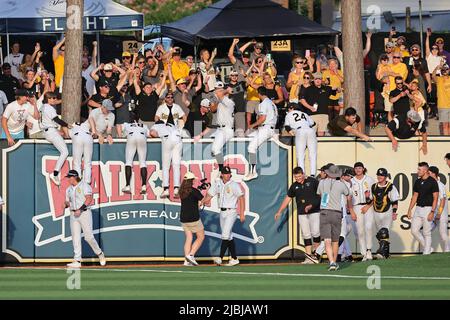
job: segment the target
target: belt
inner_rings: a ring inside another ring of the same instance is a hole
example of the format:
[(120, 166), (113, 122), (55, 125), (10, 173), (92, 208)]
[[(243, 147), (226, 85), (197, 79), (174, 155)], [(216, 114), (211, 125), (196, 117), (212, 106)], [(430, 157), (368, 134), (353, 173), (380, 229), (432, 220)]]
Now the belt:
[(270, 125), (263, 125), (263, 127), (270, 126), (270, 129), (274, 129), (274, 127)]
[(221, 211), (233, 210), (236, 208), (220, 208)]
[(44, 131), (46, 132), (50, 129), (57, 129), (55, 127), (51, 127), (49, 128), (45, 128)]
[[(75, 135), (76, 136), (81, 132), (77, 132), (73, 134)], [(84, 132), (85, 134), (90, 135), (90, 133), (88, 132)]]
[(358, 203), (360, 204), (355, 204), (355, 206), (363, 205), (367, 205), (367, 203)]
[(234, 130), (234, 127), (229, 127), (225, 125), (218, 125), (219, 128), (231, 128), (229, 129)]

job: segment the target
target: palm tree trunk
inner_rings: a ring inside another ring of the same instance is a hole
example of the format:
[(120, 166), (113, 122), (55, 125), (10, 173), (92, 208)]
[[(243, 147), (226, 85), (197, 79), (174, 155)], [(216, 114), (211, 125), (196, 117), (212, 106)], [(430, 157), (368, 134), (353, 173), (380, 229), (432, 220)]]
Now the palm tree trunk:
[(365, 104), (364, 77), (363, 54), (363, 49), (361, 23), (361, 0), (346, 0), (341, 2), (342, 6), (342, 34), (344, 61), (344, 102), (346, 107), (353, 107), (357, 110), (358, 114), (361, 118), (362, 123), (365, 123)]
[(81, 64), (83, 41), (83, 24), (84, 0), (67, 0), (66, 23), (65, 57), (64, 64), (63, 88), (62, 95), (62, 116), (65, 121), (70, 124), (74, 122), (79, 121), (82, 95)]

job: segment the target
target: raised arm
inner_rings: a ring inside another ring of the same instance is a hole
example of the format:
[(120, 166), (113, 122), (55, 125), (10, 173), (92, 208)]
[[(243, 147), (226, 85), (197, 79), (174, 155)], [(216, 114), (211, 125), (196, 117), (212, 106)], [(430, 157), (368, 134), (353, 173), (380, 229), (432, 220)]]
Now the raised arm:
[(141, 92), (141, 90), (140, 85), (138, 79), (137, 72), (136, 69), (133, 73), (133, 83), (136, 95), (137, 96), (139, 96)]
[(370, 31), (366, 32), (366, 42), (365, 49), (363, 51), (363, 58), (365, 58), (367, 56), (371, 49), (371, 39), (372, 33), (373, 32)]
[(169, 61), (167, 68), (170, 84), (170, 88), (172, 92), (175, 92), (176, 90), (176, 85), (175, 81), (173, 77), (172, 68), (172, 63)]
[(250, 41), (248, 42), (241, 47), (240, 47), (239, 51), (240, 49), (241, 52), (242, 53), (251, 45), (255, 43), (255, 41)]
[(102, 62), (102, 64), (93, 70), (91, 71), (90, 75), (92, 79), (97, 82), (98, 80), (99, 82), (99, 77), (97, 73), (101, 70), (103, 70), (104, 65)]
[(58, 52), (61, 47), (65, 42), (65, 38), (64, 37), (61, 41), (54, 46), (52, 52), (52, 56), (53, 60), (56, 60), (58, 58), (59, 54)]
[(236, 64), (237, 61), (235, 56), (234, 55), (234, 51), (236, 46), (239, 42), (239, 40), (238, 38), (234, 38), (232, 43), (229, 49), (228, 53), (228, 57), (232, 65)]
[(97, 63), (98, 49), (98, 45), (97, 41), (93, 41), (92, 43), (93, 47), (92, 56), (91, 65), (95, 68), (97, 67)]

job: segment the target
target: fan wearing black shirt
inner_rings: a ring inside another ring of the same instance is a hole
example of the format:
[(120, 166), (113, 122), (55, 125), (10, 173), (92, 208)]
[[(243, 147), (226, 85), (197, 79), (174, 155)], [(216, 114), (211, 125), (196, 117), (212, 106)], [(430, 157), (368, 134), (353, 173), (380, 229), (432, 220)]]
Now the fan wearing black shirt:
[(239, 137), (244, 137), (246, 128), (246, 103), (245, 99), (246, 85), (246, 81), (238, 81), (239, 75), (237, 71), (234, 70), (230, 72), (230, 81), (226, 84), (225, 88), (231, 88), (232, 92), (230, 93), (229, 97), (235, 104), (234, 116), (235, 126), (235, 135)]
[[(200, 201), (204, 198), (200, 191), (192, 186), (196, 177), (192, 172), (187, 172), (180, 187), (179, 195), (181, 200), (180, 219), (186, 238), (184, 246), (185, 261), (184, 266), (197, 266), (198, 264), (195, 259), (195, 254), (201, 246), (205, 237), (204, 228), (200, 217), (199, 210)], [(196, 240), (192, 242), (193, 238), (193, 234), (196, 234)]]
[(190, 134), (193, 139), (197, 142), (205, 135), (207, 131), (206, 129), (211, 126), (211, 122), (212, 116), (210, 116), (210, 110), (211, 102), (207, 99), (203, 99), (200, 104), (200, 109), (190, 112), (187, 118), (186, 123), (184, 127)]
[(422, 145), (420, 149), (425, 154), (427, 154), (427, 134), (425, 126), (423, 125), (419, 128), (421, 120), (422, 120), (419, 114), (413, 110), (409, 110), (406, 118), (400, 117), (396, 117), (391, 121), (388, 124), (385, 128), (385, 131), (392, 143), (392, 149), (397, 152), (398, 146), (398, 139), (408, 139), (415, 136), (417, 131), (419, 132), (422, 137)]
[(4, 73), (0, 75), (0, 90), (2, 90), (5, 94), (9, 103), (15, 101), (15, 91), (20, 88), (20, 83), (18, 79), (11, 74), (11, 66), (10, 64), (5, 62), (2, 66), (2, 73)]
[[(432, 225), (437, 207), (439, 192), (438, 182), (429, 175), (429, 165), (425, 162), (419, 162), (417, 172), (418, 178), (415, 182), (413, 188), (413, 195), (410, 202), (407, 218), (411, 220), (411, 232), (413, 236), (420, 244), (424, 255), (431, 254), (432, 252), (432, 242), (431, 233)], [(416, 207), (413, 215), (412, 211), (415, 205)]]
[(102, 102), (105, 100), (111, 100), (114, 104), (118, 101), (120, 97), (118, 93), (118, 92), (123, 85), (124, 81), (120, 82), (115, 89), (116, 94), (112, 92), (109, 82), (101, 81), (98, 83), (99, 87), (97, 94), (93, 95), (88, 102), (88, 106), (89, 106), (91, 111), (94, 108), (98, 108), (102, 107)]
[(328, 120), (328, 115), (329, 95), (334, 95), (338, 92), (329, 86), (323, 85), (322, 74), (320, 73), (316, 73), (313, 75), (314, 79), (313, 84), (304, 90), (304, 94), (300, 100), (300, 104), (307, 109), (306, 112), (313, 119), (316, 124), (318, 136), (324, 136), (327, 128)]
[(295, 198), (297, 206), (298, 219), (304, 241), (306, 256), (305, 264), (316, 263), (320, 263), (312, 254), (312, 247), (315, 251), (320, 243), (320, 196), (317, 194), (318, 182), (314, 177), (306, 177), (301, 167), (297, 167), (293, 169), (293, 173), (295, 182), (291, 186), (288, 191), (287, 195), (275, 215), (275, 220), (279, 219), (282, 213), (287, 207), (293, 198)]
[(149, 82), (144, 83), (141, 88), (138, 78), (138, 72), (136, 71), (133, 77), (133, 82), (136, 96), (137, 100), (135, 112), (137, 117), (142, 124), (146, 125), (149, 129), (154, 125), (154, 121), (158, 105), (159, 96), (164, 87), (165, 82), (166, 78), (166, 73), (163, 73), (163, 75), (160, 79), (160, 81), (157, 85), (153, 85)]
[(390, 92), (389, 99), (393, 106), (393, 112), (392, 116), (397, 116), (406, 118), (406, 114), (410, 109), (410, 100), (408, 96), (409, 90), (405, 85), (402, 77), (398, 76), (399, 77), (395, 77), (395, 81), (396, 87), (393, 91)]

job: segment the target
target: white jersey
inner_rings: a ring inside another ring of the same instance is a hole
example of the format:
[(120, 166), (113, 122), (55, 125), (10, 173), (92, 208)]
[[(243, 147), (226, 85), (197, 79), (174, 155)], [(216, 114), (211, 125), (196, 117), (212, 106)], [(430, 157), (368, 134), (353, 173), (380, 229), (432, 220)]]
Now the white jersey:
[(296, 129), (300, 129), (311, 128), (313, 127), (315, 123), (309, 115), (303, 112), (298, 110), (295, 110), (288, 113), (285, 118), (285, 126), (288, 126), (295, 130)]
[(218, 100), (217, 115), (217, 125), (222, 126), (224, 126), (228, 128), (233, 128), (234, 126), (234, 109), (235, 103), (227, 96), (225, 96), (222, 100)]
[(278, 114), (277, 108), (275, 104), (268, 98), (266, 98), (259, 104), (258, 109), (258, 115), (265, 115), (266, 117), (265, 122), (264, 120), (263, 126), (267, 125), (268, 126), (275, 127), (277, 122)]
[(31, 104), (27, 103), (20, 105), (16, 100), (7, 105), (3, 114), (3, 117), (7, 119), (7, 125), (10, 132), (11, 133), (15, 134), (19, 133), (24, 130), (27, 120), (31, 119), (34, 112), (34, 108)]
[(442, 199), (445, 199), (445, 203), (443, 212), (442, 210), (442, 215), (447, 215), (448, 213), (448, 202), (447, 197), (446, 186), (440, 181), (438, 181), (439, 191), (438, 201), (438, 205), (437, 208), (441, 207), (440, 206), (440, 201), (441, 203)]
[(90, 113), (89, 118), (93, 119), (95, 123), (96, 129), (98, 133), (102, 134), (106, 133), (107, 129), (109, 128), (113, 128), (115, 119), (115, 115), (111, 112), (109, 112), (105, 115), (102, 111), (101, 108), (96, 108)]
[(237, 204), (238, 198), (244, 195), (243, 191), (241, 189), (240, 185), (236, 182), (231, 180), (226, 183), (224, 183), (222, 179), (219, 179), (213, 183), (208, 191), (208, 194), (213, 197), (216, 195), (218, 195), (217, 203), (219, 208), (233, 209), (237, 209)]
[[(182, 108), (177, 104), (173, 104), (172, 109), (172, 114), (174, 121), (175, 126), (179, 126), (178, 121), (182, 119), (185, 115), (185, 114)], [(165, 103), (161, 105), (160, 105), (157, 110), (156, 112), (156, 116), (158, 116), (160, 120), (164, 121), (166, 124), (169, 117), (170, 111), (166, 104)]]
[(6, 94), (5, 95), (4, 91), (0, 90), (0, 116), (3, 112), (4, 106), (5, 108), (8, 103), (8, 100)]
[[(31, 129), (28, 130), (28, 134), (30, 135), (35, 134), (42, 131), (40, 125), (40, 119), (36, 119), (32, 117), (29, 117), (28, 122), (32, 123), (32, 125)], [(40, 98), (36, 100), (36, 107), (40, 114), (43, 104), (44, 94), (43, 96), (42, 94)]]
[(40, 121), (40, 125), (43, 130), (50, 128), (58, 128), (59, 126), (53, 119), (58, 116), (55, 107), (54, 107), (49, 104), (45, 104), (41, 107), (40, 111), (41, 117)]
[(82, 123), (75, 123), (73, 124), (71, 129), (69, 129), (69, 134), (71, 138), (80, 134), (85, 134), (90, 135), (90, 125), (88, 121), (86, 121)]
[(371, 186), (375, 183), (374, 179), (366, 175), (365, 174), (361, 180), (360, 180), (355, 177), (352, 178), (351, 183), (351, 189), (352, 201), (353, 205), (364, 204), (367, 202), (367, 199), (372, 199), (372, 197)]
[(66, 192), (66, 201), (70, 203), (70, 210), (77, 210), (84, 204), (86, 200), (86, 196), (91, 195), (92, 195), (92, 189), (85, 181), (81, 181), (75, 186), (70, 185), (67, 189)]
[(149, 132), (148, 127), (140, 123), (135, 122), (133, 123), (124, 123), (123, 126), (124, 131), (127, 138), (130, 137), (142, 136), (146, 139), (149, 134)]
[(171, 124), (165, 124), (159, 123), (161, 124), (156, 124), (151, 127), (151, 130), (153, 130), (157, 132), (159, 137), (161, 138), (163, 142), (167, 140), (169, 140), (177, 142), (181, 142), (181, 136), (180, 131), (178, 128)]
[(20, 80), (24, 80), (24, 78), (22, 74), (19, 70), (20, 66), (22, 63), (24, 55), (21, 53), (15, 54), (11, 53), (5, 58), (4, 63), (9, 63), (11, 66), (11, 75), (15, 77)]

